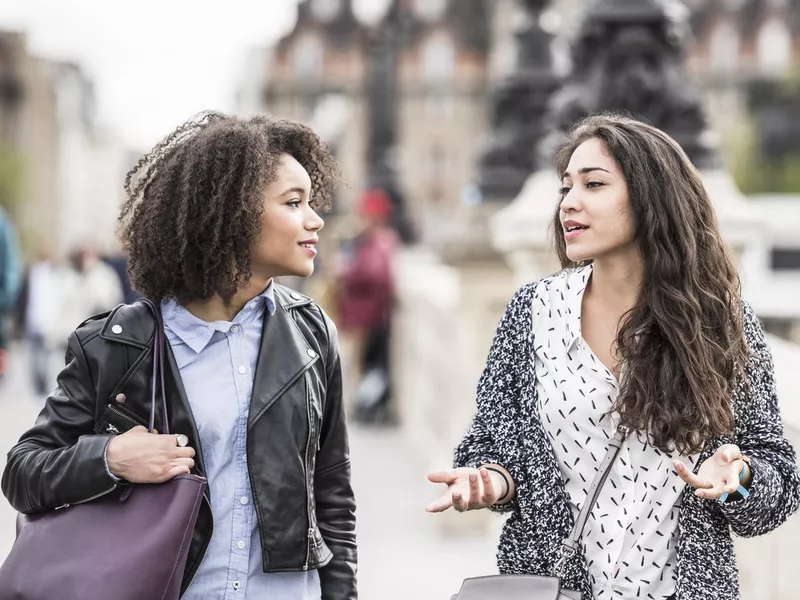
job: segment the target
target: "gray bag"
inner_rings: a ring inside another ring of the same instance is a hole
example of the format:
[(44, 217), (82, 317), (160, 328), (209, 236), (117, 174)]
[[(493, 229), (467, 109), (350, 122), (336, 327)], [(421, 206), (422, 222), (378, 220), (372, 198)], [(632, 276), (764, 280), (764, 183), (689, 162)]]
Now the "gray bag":
[(601, 490), (610, 473), (613, 464), (627, 435), (627, 430), (620, 428), (610, 443), (609, 448), (587, 494), (587, 500), (583, 505), (569, 537), (562, 542), (558, 559), (554, 568), (554, 575), (550, 576), (513, 574), (509, 575), (493, 575), (464, 579), (460, 592), (450, 600), (582, 600), (582, 593), (561, 588), (561, 580), (565, 565), (577, 552), (580, 546), (583, 531)]

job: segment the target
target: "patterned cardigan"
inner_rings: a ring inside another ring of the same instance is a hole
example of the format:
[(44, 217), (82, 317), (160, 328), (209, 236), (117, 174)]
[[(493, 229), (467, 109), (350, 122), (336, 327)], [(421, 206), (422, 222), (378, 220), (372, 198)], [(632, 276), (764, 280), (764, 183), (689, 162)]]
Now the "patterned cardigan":
[[(500, 536), (497, 558), (499, 572), (551, 575), (562, 539), (567, 538), (574, 522), (559, 469), (539, 416), (533, 364), (535, 342), (532, 327), (532, 306), (545, 310), (549, 309), (537, 291), (543, 286), (560, 285), (564, 272), (522, 287), (509, 302), (497, 330), (477, 392), (477, 412), (471, 426), (455, 452), (455, 466), (476, 466), (492, 462), (506, 467), (515, 481), (517, 492), (515, 501), (492, 509), (511, 513)], [(784, 522), (797, 508), (800, 501), (800, 483), (794, 450), (783, 434), (776, 393), (771, 356), (761, 325), (749, 305), (743, 303), (746, 339), (752, 352), (746, 379), (738, 383), (733, 393), (734, 433), (714, 440), (701, 455), (698, 467), (722, 444), (735, 443), (751, 458), (752, 477), (750, 498), (721, 503), (696, 497), (688, 485), (682, 496), (677, 553), (677, 600), (734, 600), (740, 598), (737, 568), (731, 534), (750, 537), (768, 533)], [(586, 599), (593, 598), (584, 556), (581, 551), (567, 563), (563, 583), (566, 588), (582, 591)]]

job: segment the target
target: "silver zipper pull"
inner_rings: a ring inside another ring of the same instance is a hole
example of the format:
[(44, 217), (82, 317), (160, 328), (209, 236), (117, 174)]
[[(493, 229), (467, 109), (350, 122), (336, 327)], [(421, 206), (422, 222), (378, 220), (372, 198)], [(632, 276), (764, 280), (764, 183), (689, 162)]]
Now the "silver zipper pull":
[(113, 425), (112, 424), (108, 424), (106, 428), (106, 432), (115, 434), (119, 434), (120, 433), (118, 429)]

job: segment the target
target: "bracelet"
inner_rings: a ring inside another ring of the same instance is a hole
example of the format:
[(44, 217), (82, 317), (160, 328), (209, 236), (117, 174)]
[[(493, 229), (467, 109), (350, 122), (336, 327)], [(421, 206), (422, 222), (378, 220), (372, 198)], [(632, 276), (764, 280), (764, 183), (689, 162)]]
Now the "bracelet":
[[(739, 480), (743, 481), (751, 470), (749, 466), (749, 460), (742, 456), (743, 463), (743, 467), (738, 476)], [(736, 491), (741, 497), (743, 499), (747, 499), (750, 495), (750, 491), (742, 485), (740, 484)], [(725, 491), (718, 500), (719, 503), (725, 503), (730, 495)]]
[(505, 499), (510, 492), (510, 483), (505, 473), (496, 467), (486, 466), (481, 467), (481, 468), (498, 473), (502, 478), (505, 484), (505, 490), (503, 494), (497, 499), (497, 503)]
[[(739, 480), (742, 481), (745, 479), (748, 474), (751, 474), (751, 470), (748, 463), (745, 461), (743, 461), (743, 468), (739, 475)], [(744, 499), (748, 498), (750, 494), (749, 490), (740, 484), (737, 491)]]

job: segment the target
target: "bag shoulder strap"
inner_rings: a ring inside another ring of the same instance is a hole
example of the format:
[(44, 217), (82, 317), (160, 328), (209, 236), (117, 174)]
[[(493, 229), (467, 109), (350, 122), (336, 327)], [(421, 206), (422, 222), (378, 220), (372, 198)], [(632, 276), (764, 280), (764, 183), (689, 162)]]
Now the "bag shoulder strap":
[(601, 490), (607, 480), (616, 459), (627, 436), (628, 430), (621, 427), (610, 441), (606, 454), (588, 491), (586, 499), (582, 506), (569, 537), (562, 542), (558, 559), (554, 568), (554, 574), (560, 578), (563, 576), (563, 570), (566, 562), (576, 554), (581, 543), (583, 532), (591, 512), (597, 501)]
[(156, 324), (153, 340), (153, 368), (152, 372), (150, 417), (148, 430), (152, 433), (154, 431), (157, 393), (160, 384), (161, 398), (161, 405), (163, 429), (162, 434), (169, 434), (169, 429), (164, 378), (165, 333), (160, 309), (157, 304), (148, 298), (142, 298), (137, 300), (148, 306), (153, 314)]

